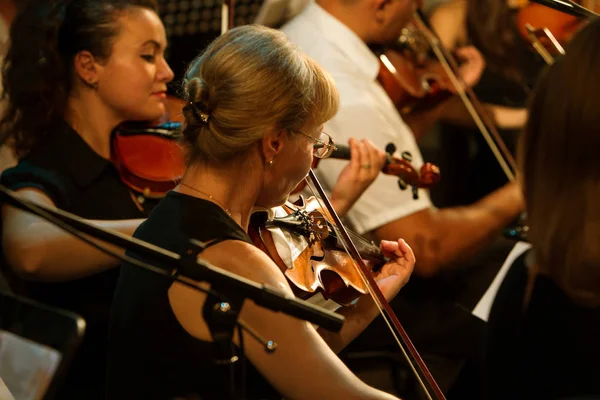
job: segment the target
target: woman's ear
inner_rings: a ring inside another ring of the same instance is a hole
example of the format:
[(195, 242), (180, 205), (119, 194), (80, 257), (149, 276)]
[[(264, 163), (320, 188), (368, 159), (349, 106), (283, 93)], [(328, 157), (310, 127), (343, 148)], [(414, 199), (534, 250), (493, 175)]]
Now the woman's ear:
[(99, 66), (91, 52), (84, 50), (77, 53), (74, 59), (74, 68), (78, 76), (84, 84), (88, 86), (93, 88), (97, 88), (99, 80)]
[(286, 133), (285, 131), (280, 129), (278, 130), (274, 129), (267, 134), (262, 140), (262, 149), (266, 164), (272, 164), (272, 161), (281, 153), (284, 146), (284, 140)]
[(376, 22), (381, 23), (385, 21), (386, 17), (387, 10), (387, 6), (390, 4), (391, 0), (373, 0), (372, 4), (375, 10), (375, 16)]

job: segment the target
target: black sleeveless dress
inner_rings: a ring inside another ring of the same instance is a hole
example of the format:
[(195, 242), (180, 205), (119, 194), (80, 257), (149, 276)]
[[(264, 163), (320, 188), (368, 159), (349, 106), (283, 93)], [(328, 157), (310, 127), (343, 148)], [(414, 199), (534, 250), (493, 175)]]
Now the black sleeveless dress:
[[(171, 284), (164, 277), (126, 263), (122, 267), (113, 303), (109, 341), (107, 391), (109, 400), (126, 399), (222, 399), (233, 398), (264, 399), (281, 398), (248, 361), (239, 361), (231, 366), (214, 363), (215, 345), (192, 337), (178, 322), (170, 306), (167, 292)], [(135, 233), (135, 237), (182, 255), (188, 249), (190, 238), (215, 243), (225, 240), (239, 240), (251, 243), (250, 238), (223, 210), (211, 202), (176, 192), (169, 192)], [(230, 381), (231, 368), (235, 377), (234, 383)], [(233, 383), (236, 393), (232, 396), (230, 388)], [(241, 395), (241, 387), (245, 385), (245, 396)]]

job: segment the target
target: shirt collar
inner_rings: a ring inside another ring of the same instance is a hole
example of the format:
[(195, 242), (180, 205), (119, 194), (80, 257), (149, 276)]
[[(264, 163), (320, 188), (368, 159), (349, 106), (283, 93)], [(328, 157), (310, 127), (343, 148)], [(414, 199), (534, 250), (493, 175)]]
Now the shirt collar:
[(60, 130), (52, 139), (44, 149), (47, 154), (55, 154), (64, 171), (73, 178), (77, 185), (84, 187), (88, 186), (98, 178), (106, 169), (112, 163), (105, 159), (95, 152), (71, 126), (65, 122)]
[(323, 40), (327, 40), (332, 43), (338, 48), (364, 73), (374, 80), (378, 75), (380, 67), (378, 58), (369, 48), (360, 37), (349, 28), (313, 1), (311, 1), (305, 9), (304, 12), (307, 20), (314, 22), (323, 35)]

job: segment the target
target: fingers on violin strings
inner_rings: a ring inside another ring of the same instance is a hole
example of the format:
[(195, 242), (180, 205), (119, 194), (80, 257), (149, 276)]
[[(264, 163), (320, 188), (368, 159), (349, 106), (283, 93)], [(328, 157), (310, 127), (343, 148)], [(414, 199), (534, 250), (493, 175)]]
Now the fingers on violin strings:
[(398, 255), (402, 254), (408, 261), (415, 262), (416, 260), (414, 253), (412, 249), (407, 243), (404, 239), (400, 238), (397, 242), (398, 246), (397, 253)]
[(382, 240), (380, 247), (384, 253), (392, 254), (398, 257), (403, 257), (409, 261), (415, 261), (414, 253), (408, 244), (403, 239), (399, 239), (395, 241)]
[(360, 158), (360, 153), (357, 140), (353, 138), (349, 138), (350, 156), (351, 154), (350, 160), (350, 164), (352, 169), (356, 171), (359, 170), (361, 161)]
[(371, 171), (372, 166), (371, 161), (370, 152), (365, 139), (362, 139), (357, 145), (360, 155), (360, 165), (365, 175), (369, 175)]
[(375, 145), (371, 140), (365, 139), (365, 142), (369, 151), (370, 161), (374, 174), (376, 175), (383, 169), (386, 159), (386, 153)]

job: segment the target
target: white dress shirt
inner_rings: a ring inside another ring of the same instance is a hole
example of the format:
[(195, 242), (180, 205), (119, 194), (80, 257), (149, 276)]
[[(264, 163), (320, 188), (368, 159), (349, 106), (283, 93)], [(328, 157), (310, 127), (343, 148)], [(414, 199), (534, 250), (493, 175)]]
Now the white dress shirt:
[[(333, 137), (336, 143), (347, 145), (349, 138), (368, 138), (377, 146), (383, 150), (390, 141), (395, 144), (398, 152), (409, 151), (413, 157), (412, 165), (419, 169), (423, 163), (422, 157), (413, 134), (400, 116), (395, 106), (377, 80), (379, 68), (379, 60), (356, 34), (312, 1), (300, 14), (282, 27), (287, 36), (332, 75), (340, 94), (341, 101), (339, 113), (327, 123), (324, 130)], [(427, 191), (419, 189), (419, 199), (414, 201), (411, 190), (400, 191), (396, 177), (380, 174), (350, 210), (347, 217), (354, 229), (361, 234), (431, 206)], [(329, 189), (334, 186), (339, 175), (348, 162), (339, 160), (322, 160), (317, 170), (320, 181)]]

